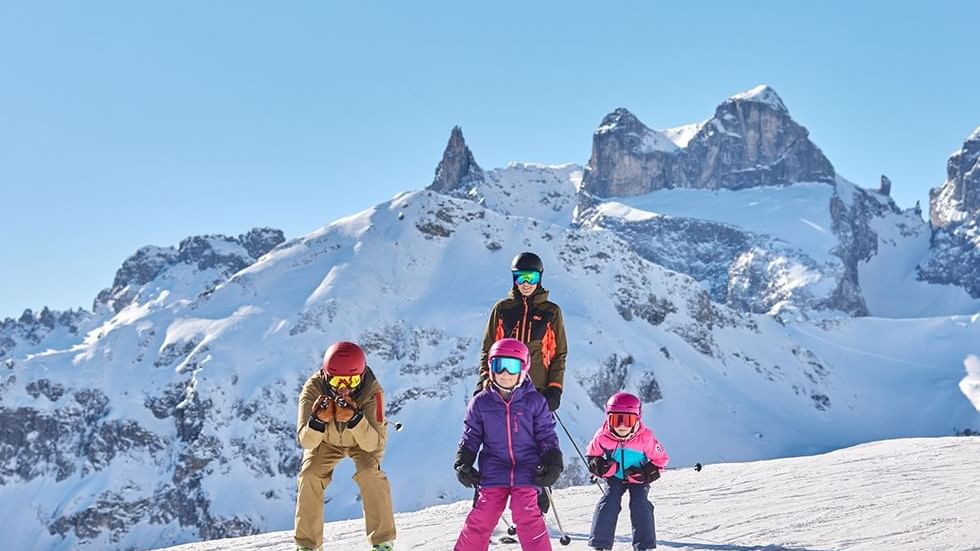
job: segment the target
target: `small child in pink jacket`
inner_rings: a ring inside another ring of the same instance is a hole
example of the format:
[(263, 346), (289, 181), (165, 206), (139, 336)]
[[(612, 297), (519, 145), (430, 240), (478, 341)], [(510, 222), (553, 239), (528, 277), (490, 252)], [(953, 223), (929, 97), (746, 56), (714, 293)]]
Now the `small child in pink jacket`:
[(653, 505), (648, 501), (649, 484), (659, 478), (661, 470), (666, 467), (669, 457), (650, 429), (643, 425), (641, 417), (641, 401), (634, 395), (619, 391), (606, 402), (606, 420), (590, 442), (586, 453), (590, 471), (596, 476), (607, 480), (608, 488), (595, 509), (589, 541), (591, 548), (599, 550), (611, 550), (623, 494), (629, 491), (633, 547), (635, 551), (649, 550), (656, 548)]

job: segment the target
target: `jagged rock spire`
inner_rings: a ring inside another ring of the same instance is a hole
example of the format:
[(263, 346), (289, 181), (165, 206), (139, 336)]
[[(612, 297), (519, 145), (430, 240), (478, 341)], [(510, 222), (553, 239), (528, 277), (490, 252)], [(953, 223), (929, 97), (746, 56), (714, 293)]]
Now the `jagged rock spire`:
[(880, 180), (879, 193), (890, 197), (890, 192), (892, 187), (892, 183), (890, 179), (884, 174), (882, 174)]
[(446, 193), (473, 185), (484, 181), (484, 173), (475, 160), (474, 156), (466, 144), (460, 126), (455, 126), (452, 131), (441, 161), (436, 168), (434, 180), (428, 189), (442, 193)]

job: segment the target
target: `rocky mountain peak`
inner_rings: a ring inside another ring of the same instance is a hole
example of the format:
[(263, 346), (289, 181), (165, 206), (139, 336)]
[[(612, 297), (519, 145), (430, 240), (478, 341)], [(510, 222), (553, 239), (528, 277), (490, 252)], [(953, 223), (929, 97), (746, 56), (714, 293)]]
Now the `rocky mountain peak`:
[(637, 132), (641, 133), (649, 129), (631, 112), (622, 106), (614, 110), (603, 118), (595, 133), (600, 134), (620, 130), (628, 132)]
[(436, 169), (434, 178), (428, 189), (441, 193), (447, 193), (465, 188), (481, 183), (485, 180), (484, 172), (476, 162), (471, 150), (467, 146), (460, 127), (456, 125), (452, 130), (441, 160)]
[(808, 130), (793, 119), (781, 99), (772, 88), (762, 85), (731, 97), (717, 107), (714, 117), (701, 128), (688, 147), (689, 158), (693, 165), (689, 167), (693, 187), (737, 189), (767, 185), (788, 185), (801, 182), (819, 182), (833, 184), (835, 180), (835, 170), (830, 162), (809, 138)]
[(187, 237), (176, 247), (144, 246), (125, 261), (116, 273), (112, 287), (106, 289), (98, 294), (92, 310), (107, 306), (117, 313), (137, 298), (139, 288), (151, 282), (167, 269), (182, 264), (193, 266), (199, 271), (215, 270), (226, 277), (250, 265), (273, 248), (285, 241), (283, 231), (270, 228), (255, 228), (246, 233), (235, 237), (218, 234)]
[(692, 137), (681, 132), (663, 132), (647, 128), (627, 109), (619, 108), (606, 116), (594, 134), (592, 155), (584, 176), (584, 190), (598, 197), (617, 197), (641, 195), (665, 188), (735, 189), (806, 182), (834, 183), (835, 171), (831, 163), (808, 137), (808, 131), (793, 120), (781, 99), (771, 87), (762, 85), (731, 97), (718, 106), (713, 117), (705, 123), (684, 128), (697, 129)]
[(776, 111), (788, 114), (788, 110), (782, 100), (773, 88), (767, 85), (763, 84), (733, 96), (727, 101), (735, 103), (756, 103)]
[(961, 149), (952, 154), (947, 163), (947, 178), (943, 185), (930, 191), (930, 220), (935, 228), (944, 228), (970, 220), (976, 221), (980, 216), (980, 126), (965, 141)]

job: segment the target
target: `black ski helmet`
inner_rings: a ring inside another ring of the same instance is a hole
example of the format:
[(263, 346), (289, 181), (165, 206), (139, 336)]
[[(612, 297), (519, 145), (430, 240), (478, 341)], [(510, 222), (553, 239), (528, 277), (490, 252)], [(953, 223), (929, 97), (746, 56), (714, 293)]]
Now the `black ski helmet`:
[(531, 252), (522, 252), (513, 258), (511, 271), (537, 271), (543, 274), (544, 268), (542, 260), (535, 254)]

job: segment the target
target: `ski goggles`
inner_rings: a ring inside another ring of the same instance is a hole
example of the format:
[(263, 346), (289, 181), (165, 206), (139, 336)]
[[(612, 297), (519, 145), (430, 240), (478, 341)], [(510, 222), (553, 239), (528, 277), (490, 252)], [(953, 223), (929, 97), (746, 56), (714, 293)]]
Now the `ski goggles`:
[(512, 272), (514, 280), (514, 283), (518, 285), (523, 284), (537, 285), (541, 279), (541, 272), (531, 270), (531, 271), (520, 270)]
[(350, 376), (333, 376), (329, 378), (328, 383), (332, 388), (356, 388), (361, 383), (362, 375), (354, 375)]
[(623, 426), (633, 428), (639, 420), (639, 416), (632, 413), (609, 413), (608, 416), (609, 426), (612, 427)]
[(521, 373), (522, 367), (522, 361), (516, 358), (506, 357), (494, 357), (490, 362), (491, 371), (496, 374), (499, 374), (505, 371), (513, 375), (517, 375)]

